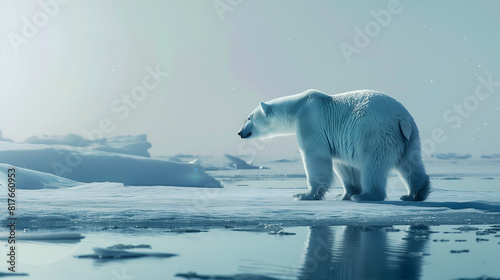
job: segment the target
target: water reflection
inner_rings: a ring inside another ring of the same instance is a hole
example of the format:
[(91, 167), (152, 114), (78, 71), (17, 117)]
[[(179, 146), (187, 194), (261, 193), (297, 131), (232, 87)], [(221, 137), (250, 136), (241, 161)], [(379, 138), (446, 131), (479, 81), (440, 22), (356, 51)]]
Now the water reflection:
[(362, 227), (349, 226), (337, 227), (311, 226), (309, 230), (308, 239), (305, 246), (305, 251), (298, 279), (383, 279), (420, 279), (423, 259), (429, 238), (430, 233), (428, 226), (411, 226), (404, 232), (398, 232), (392, 228)]

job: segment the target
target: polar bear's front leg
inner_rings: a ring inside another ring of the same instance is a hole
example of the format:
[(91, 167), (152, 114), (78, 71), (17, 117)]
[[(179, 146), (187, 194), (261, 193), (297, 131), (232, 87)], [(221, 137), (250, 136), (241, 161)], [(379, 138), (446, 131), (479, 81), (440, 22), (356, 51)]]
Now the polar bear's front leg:
[(301, 193), (294, 195), (296, 200), (319, 200), (323, 199), (326, 193), (332, 184), (333, 182), (333, 172), (332, 159), (329, 154), (326, 156), (313, 154), (313, 155), (304, 154), (303, 159), (304, 166), (306, 171), (308, 187), (308, 191), (305, 193)]
[(334, 169), (341, 180), (344, 189), (344, 193), (337, 195), (337, 200), (350, 200), (353, 195), (360, 194), (362, 190), (361, 183), (360, 174), (359, 170), (351, 166), (342, 163), (336, 162), (334, 165)]

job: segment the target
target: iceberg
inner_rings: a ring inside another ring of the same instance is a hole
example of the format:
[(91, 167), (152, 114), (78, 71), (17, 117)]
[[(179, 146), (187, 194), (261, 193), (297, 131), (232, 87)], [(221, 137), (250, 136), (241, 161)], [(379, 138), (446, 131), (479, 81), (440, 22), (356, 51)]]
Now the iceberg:
[(176, 163), (163, 160), (95, 150), (91, 148), (79, 148), (64, 146), (57, 146), (42, 144), (27, 144), (4, 142), (0, 142), (0, 166), (0, 170), (5, 177), (6, 169), (13, 165), (19, 173), (18, 188), (23, 189), (36, 189), (74, 186), (83, 183), (106, 182), (114, 182), (126, 185), (149, 186), (157, 185), (166, 186), (199, 187), (222, 187), (221, 183), (205, 173), (205, 169), (200, 164)]

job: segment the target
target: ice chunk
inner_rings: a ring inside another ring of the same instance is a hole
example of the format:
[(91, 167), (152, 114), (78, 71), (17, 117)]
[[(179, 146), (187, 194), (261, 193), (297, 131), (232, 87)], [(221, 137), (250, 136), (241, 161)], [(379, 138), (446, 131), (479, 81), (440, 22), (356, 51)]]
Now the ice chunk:
[[(17, 189), (35, 189), (52, 188), (71, 187), (83, 184), (82, 183), (47, 173), (18, 167), (15, 167), (17, 175), (16, 185)], [(7, 182), (7, 169), (14, 167), (6, 164), (0, 164), (0, 181)]]
[(94, 254), (83, 255), (75, 256), (78, 258), (105, 259), (104, 260), (120, 259), (131, 258), (152, 257), (163, 258), (167, 258), (177, 256), (176, 254), (164, 253), (140, 252), (132, 252), (123, 250), (115, 249), (98, 248), (94, 248)]
[(107, 247), (107, 249), (117, 249), (121, 250), (130, 249), (135, 249), (139, 248), (148, 249), (152, 249), (151, 245), (144, 244), (136, 245), (131, 245), (118, 244), (111, 246)]
[(27, 276), (30, 274), (16, 272), (12, 273), (8, 273), (0, 272), (0, 277), (4, 277), (17, 276)]
[(178, 277), (182, 277), (188, 279), (210, 279), (231, 280), (279, 280), (276, 278), (270, 277), (262, 275), (254, 274), (246, 274), (224, 275), (201, 275), (193, 272), (189, 272), (187, 273), (179, 273), (174, 276)]

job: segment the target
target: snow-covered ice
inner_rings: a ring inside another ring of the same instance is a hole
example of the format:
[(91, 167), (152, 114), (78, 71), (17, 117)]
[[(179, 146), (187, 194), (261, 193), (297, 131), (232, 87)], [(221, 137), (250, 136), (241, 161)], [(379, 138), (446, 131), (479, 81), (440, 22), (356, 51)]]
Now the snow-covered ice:
[[(4, 185), (6, 180), (5, 171), (10, 166), (16, 166), (18, 187), (18, 221), (23, 227), (35, 229), (62, 228), (78, 228), (84, 230), (107, 227), (145, 227), (162, 228), (185, 227), (251, 226), (261, 223), (279, 223), (285, 226), (302, 225), (351, 225), (368, 224), (389, 225), (412, 224), (485, 224), (500, 223), (500, 172), (497, 159), (466, 159), (458, 161), (430, 159), (426, 163), (432, 182), (433, 192), (426, 202), (403, 202), (398, 199), (406, 191), (399, 178), (393, 174), (390, 178), (388, 188), (388, 200), (381, 202), (367, 202), (337, 201), (335, 196), (343, 191), (337, 183), (323, 201), (294, 201), (292, 196), (306, 188), (305, 176), (301, 161), (270, 161), (261, 163), (271, 169), (223, 170), (204, 171), (201, 165), (179, 162), (175, 163), (156, 158), (149, 158), (91, 150), (77, 150), (64, 146), (0, 142), (0, 168), (3, 172)], [(67, 159), (79, 159), (78, 164), (60, 176), (55, 175), (53, 164), (67, 163)], [(210, 166), (225, 166), (225, 159), (220, 157), (203, 159)], [(182, 186), (198, 186), (202, 188), (186, 188)], [(183, 158), (187, 163), (193, 159)]]
[[(249, 183), (248, 187), (231, 186), (221, 189), (201, 189), (155, 186), (137, 186), (125, 187), (121, 184), (96, 183), (63, 189), (19, 190), (18, 195), (19, 202), (18, 213), (18, 223), (25, 227), (42, 229), (58, 227), (67, 227), (87, 229), (107, 227), (150, 227), (161, 228), (195, 226), (206, 227), (231, 225), (244, 226), (262, 223), (281, 223), (286, 226), (297, 225), (321, 225), (370, 224), (387, 225), (410, 224), (491, 224), (500, 222), (500, 194), (496, 192), (476, 191), (478, 192), (463, 191), (435, 190), (427, 202), (415, 203), (397, 201), (401, 192), (392, 191), (388, 201), (372, 203), (357, 203), (349, 201), (336, 201), (331, 194), (324, 201), (298, 202), (291, 197), (300, 188), (270, 188), (254, 187), (260, 183)], [(290, 180), (286, 182), (299, 186), (302, 182)], [(341, 192), (340, 188), (332, 191)]]

